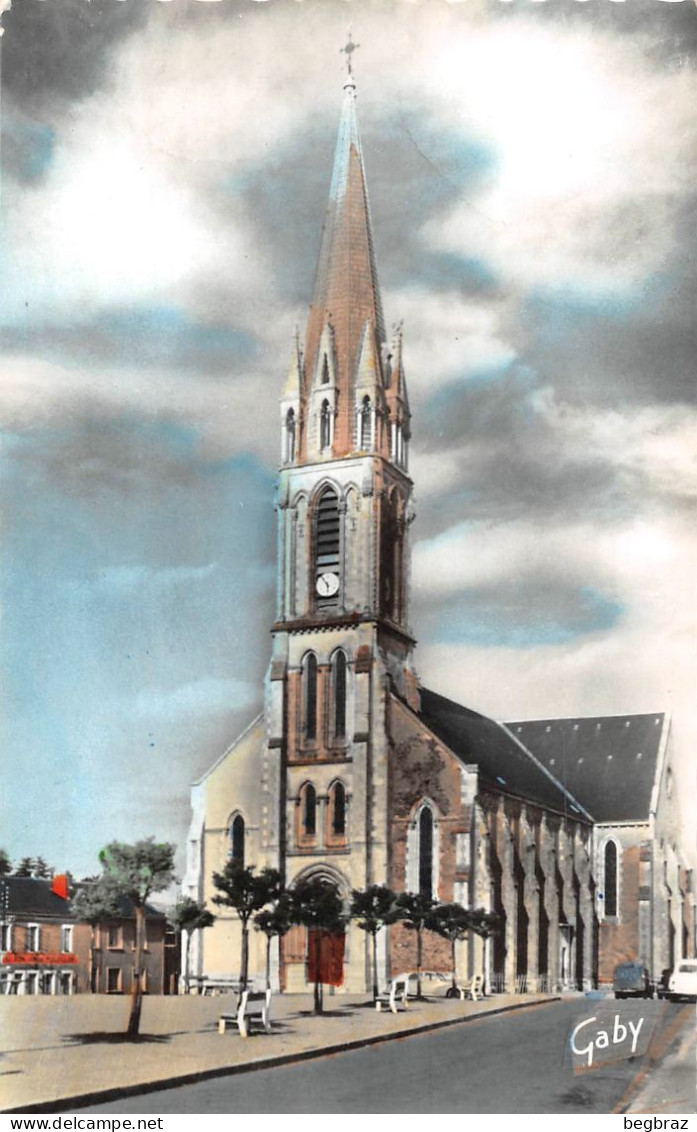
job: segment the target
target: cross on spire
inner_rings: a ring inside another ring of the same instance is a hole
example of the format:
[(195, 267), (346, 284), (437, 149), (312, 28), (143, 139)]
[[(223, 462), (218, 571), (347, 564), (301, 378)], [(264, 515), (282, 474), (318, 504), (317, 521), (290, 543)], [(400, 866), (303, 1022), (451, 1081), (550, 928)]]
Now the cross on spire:
[(361, 46), (360, 44), (354, 43), (352, 39), (352, 33), (349, 29), (348, 36), (348, 40), (345, 46), (340, 49), (340, 53), (346, 54), (346, 58), (347, 72), (349, 77), (353, 77), (352, 62), (352, 53)]

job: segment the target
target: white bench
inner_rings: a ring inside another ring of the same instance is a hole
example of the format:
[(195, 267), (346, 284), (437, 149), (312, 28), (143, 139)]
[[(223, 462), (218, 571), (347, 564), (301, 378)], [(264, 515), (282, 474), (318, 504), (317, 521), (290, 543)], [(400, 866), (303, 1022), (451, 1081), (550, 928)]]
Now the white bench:
[(475, 975), (466, 983), (457, 985), (461, 1001), (469, 998), (475, 1001), (484, 996), (483, 986), (484, 982), (483, 975)]
[(387, 1006), (392, 1013), (397, 1014), (398, 1012), (397, 998), (401, 996), (401, 1002), (404, 1009), (408, 1008), (409, 974), (403, 974), (391, 979), (389, 992), (379, 997), (375, 1004), (376, 1010), (380, 1011)]
[(241, 995), (236, 1013), (224, 1013), (219, 1016), (218, 1025), (218, 1034), (224, 1034), (228, 1024), (237, 1025), (241, 1036), (245, 1038), (248, 1036), (249, 1024), (253, 1021), (260, 1021), (267, 1033), (271, 1033), (270, 1012), (272, 995), (270, 990), (263, 992), (253, 992), (246, 989)]

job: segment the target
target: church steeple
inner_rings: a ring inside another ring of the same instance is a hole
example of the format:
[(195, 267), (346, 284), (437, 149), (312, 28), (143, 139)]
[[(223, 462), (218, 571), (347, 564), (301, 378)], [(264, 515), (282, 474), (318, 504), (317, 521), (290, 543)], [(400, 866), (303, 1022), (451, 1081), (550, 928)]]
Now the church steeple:
[[(358, 46), (349, 41), (346, 48), (348, 71), (344, 84), (344, 98), (335, 153), (329, 201), (325, 216), (313, 296), (307, 325), (303, 393), (303, 415), (306, 421), (300, 455), (301, 459), (308, 459), (318, 452), (331, 458), (346, 456), (357, 447), (357, 421), (360, 409), (356, 399), (356, 386), (361, 359), (366, 357), (366, 340), (376, 360), (375, 388), (372, 400), (373, 411), (380, 411), (384, 384), (381, 360), (384, 354), (385, 332), (376, 266), (366, 180), (356, 112), (356, 86), (351, 66), (351, 52)], [(332, 416), (331, 445), (324, 445), (313, 420), (325, 405)], [(380, 440), (376, 430), (374, 441)]]

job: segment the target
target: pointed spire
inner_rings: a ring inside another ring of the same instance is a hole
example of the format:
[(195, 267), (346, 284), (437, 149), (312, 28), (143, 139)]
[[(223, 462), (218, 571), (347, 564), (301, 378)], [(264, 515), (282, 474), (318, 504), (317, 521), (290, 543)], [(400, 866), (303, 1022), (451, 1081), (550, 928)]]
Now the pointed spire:
[(366, 181), (356, 113), (356, 87), (350, 58), (357, 45), (350, 39), (343, 50), (347, 56), (347, 73), (328, 205), (323, 228), (320, 253), (306, 337), (306, 385), (308, 389), (313, 384), (320, 351), (320, 340), (330, 312), (334, 335), (340, 410), (335, 425), (334, 456), (343, 455), (351, 449), (353, 397), (358, 359), (366, 323), (370, 323), (379, 342), (384, 342), (384, 326), (375, 259)]
[(284, 400), (289, 399), (298, 400), (302, 386), (302, 353), (300, 339), (299, 329), (296, 323), (294, 331), (293, 349), (284, 387), (282, 395)]

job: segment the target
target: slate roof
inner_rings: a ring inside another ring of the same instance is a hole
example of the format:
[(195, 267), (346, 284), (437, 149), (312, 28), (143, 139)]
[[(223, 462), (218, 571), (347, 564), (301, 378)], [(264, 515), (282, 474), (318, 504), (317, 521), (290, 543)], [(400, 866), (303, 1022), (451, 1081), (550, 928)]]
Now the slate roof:
[(11, 914), (26, 917), (32, 916), (41, 919), (67, 920), (74, 919), (70, 901), (62, 898), (51, 892), (50, 881), (28, 877), (5, 876), (0, 879), (0, 904), (2, 910)]
[[(51, 919), (64, 922), (75, 919), (71, 901), (62, 899), (51, 891), (50, 881), (36, 878), (11, 876), (0, 877), (0, 910), (24, 918), (34, 917), (38, 920)], [(119, 903), (117, 919), (133, 919), (135, 910), (129, 900), (122, 898)], [(146, 909), (148, 919), (165, 919), (164, 914), (147, 904)]]
[(665, 718), (663, 713), (522, 721), (515, 721), (505, 725), (581, 803), (597, 821), (610, 822), (648, 819)]
[(531, 801), (550, 809), (578, 818), (586, 816), (576, 802), (555, 780), (552, 769), (546, 769), (499, 723), (422, 687), (420, 717), (432, 732), (445, 743), (463, 763), (478, 765), (481, 784)]

